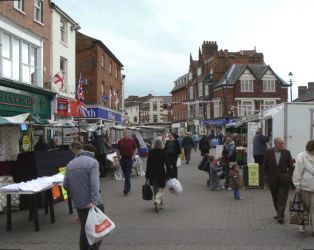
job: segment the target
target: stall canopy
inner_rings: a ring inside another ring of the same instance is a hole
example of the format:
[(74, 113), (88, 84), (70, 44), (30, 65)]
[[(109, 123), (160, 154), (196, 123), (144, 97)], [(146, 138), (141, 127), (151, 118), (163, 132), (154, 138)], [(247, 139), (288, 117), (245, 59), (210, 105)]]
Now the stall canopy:
[(1, 117), (0, 115), (0, 125), (4, 125), (17, 124), (25, 123), (27, 120), (30, 114), (31, 113), (24, 113), (24, 114), (8, 117)]

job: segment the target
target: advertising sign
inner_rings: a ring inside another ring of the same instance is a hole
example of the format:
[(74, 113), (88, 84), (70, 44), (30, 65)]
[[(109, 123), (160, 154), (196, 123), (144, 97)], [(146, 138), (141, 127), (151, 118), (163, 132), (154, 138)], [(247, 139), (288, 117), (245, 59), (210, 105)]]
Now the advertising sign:
[(248, 165), (248, 186), (251, 187), (258, 187), (260, 186), (259, 179), (259, 164), (257, 163), (251, 163), (249, 164)]

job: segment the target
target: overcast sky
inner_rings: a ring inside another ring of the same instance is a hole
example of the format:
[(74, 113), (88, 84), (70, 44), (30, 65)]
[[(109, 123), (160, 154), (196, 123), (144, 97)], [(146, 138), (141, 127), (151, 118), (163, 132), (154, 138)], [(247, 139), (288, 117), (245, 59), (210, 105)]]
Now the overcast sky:
[(227, 49), (233, 52), (254, 49), (264, 54), (264, 60), (282, 79), (289, 81), (288, 73), (293, 72), (293, 96), (297, 98), (297, 86), (306, 84), (314, 79), (314, 33), (313, 29), (314, 19), (314, 0), (265, 0), (261, 1), (243, 0), (122, 0), (52, 0), (81, 26), (80, 32), (100, 40), (109, 48), (124, 65), (125, 83), (125, 97), (132, 95), (145, 95), (149, 93), (156, 95), (168, 95), (173, 86), (174, 80), (188, 72), (190, 52), (194, 59), (198, 59), (198, 49), (204, 40), (217, 41), (218, 49)]

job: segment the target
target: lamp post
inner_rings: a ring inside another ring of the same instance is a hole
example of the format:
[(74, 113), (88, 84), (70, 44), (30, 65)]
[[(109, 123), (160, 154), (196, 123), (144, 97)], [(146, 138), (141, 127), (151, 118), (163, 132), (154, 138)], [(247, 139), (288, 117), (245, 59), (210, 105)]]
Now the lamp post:
[(292, 103), (292, 86), (293, 82), (292, 78), (293, 76), (292, 72), (289, 72), (288, 76), (289, 76), (290, 90), (290, 100)]

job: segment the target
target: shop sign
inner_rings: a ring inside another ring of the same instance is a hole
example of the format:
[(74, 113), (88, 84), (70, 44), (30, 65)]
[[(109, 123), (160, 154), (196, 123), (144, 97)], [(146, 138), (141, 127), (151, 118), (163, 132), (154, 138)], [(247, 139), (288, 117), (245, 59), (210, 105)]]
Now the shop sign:
[(227, 121), (226, 119), (214, 119), (212, 120), (204, 120), (203, 123), (204, 126), (209, 125), (217, 125), (219, 126), (224, 125), (228, 122)]
[[(12, 89), (7, 87), (0, 86), (0, 114), (3, 116), (9, 116), (16, 115), (24, 113), (30, 113), (38, 115), (41, 119), (49, 119), (51, 116), (51, 96), (40, 94), (25, 91), (16, 89)], [(2, 91), (7, 90), (9, 91)]]
[(4, 104), (6, 105), (20, 107), (32, 109), (34, 101), (32, 97), (30, 96), (23, 95), (11, 93), (3, 91), (0, 91), (0, 104)]
[(121, 113), (117, 113), (103, 108), (87, 108), (88, 112), (87, 110), (88, 115), (87, 118), (92, 118), (108, 120), (117, 122), (121, 123), (122, 121), (122, 115)]
[(31, 141), (28, 135), (24, 135), (22, 139), (22, 146), (23, 152), (29, 152), (31, 148)]
[(74, 100), (70, 100), (62, 98), (58, 98), (57, 101), (57, 114), (60, 116), (69, 116), (76, 117), (78, 116), (77, 107), (77, 102)]
[(259, 187), (259, 164), (255, 163), (251, 163), (249, 164), (248, 165), (248, 186), (251, 187)]

